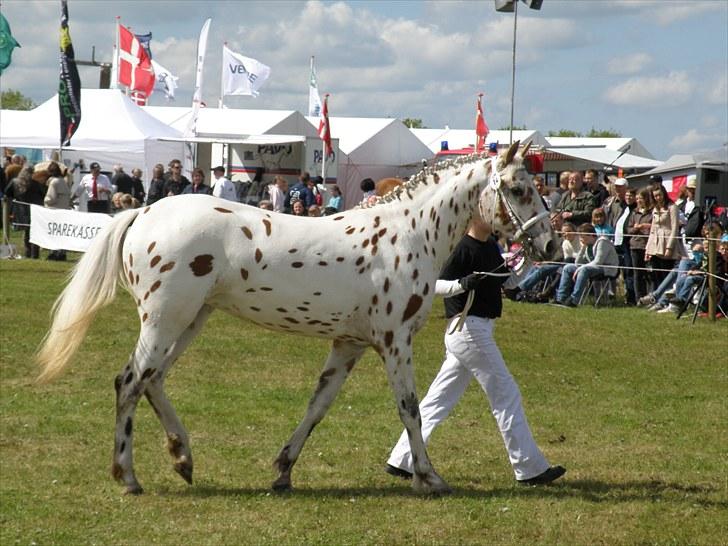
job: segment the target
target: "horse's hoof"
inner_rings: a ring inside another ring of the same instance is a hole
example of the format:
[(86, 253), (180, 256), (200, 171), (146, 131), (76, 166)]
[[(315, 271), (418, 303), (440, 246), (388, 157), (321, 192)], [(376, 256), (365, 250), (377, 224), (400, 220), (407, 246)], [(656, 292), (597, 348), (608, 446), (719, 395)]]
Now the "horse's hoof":
[(174, 471), (180, 475), (187, 483), (191, 485), (192, 483), (193, 465), (185, 460), (181, 462), (176, 462), (173, 466)]
[(413, 481), (413, 488), (416, 493), (432, 496), (441, 496), (451, 494), (452, 490), (448, 484), (434, 472), (431, 474), (421, 474), (415, 473)]
[(279, 478), (272, 484), (272, 488), (274, 492), (281, 493), (289, 492), (293, 489), (290, 480), (282, 480)]
[(124, 494), (127, 495), (139, 495), (143, 494), (143, 489), (139, 484), (135, 484), (133, 485), (128, 485), (125, 487)]

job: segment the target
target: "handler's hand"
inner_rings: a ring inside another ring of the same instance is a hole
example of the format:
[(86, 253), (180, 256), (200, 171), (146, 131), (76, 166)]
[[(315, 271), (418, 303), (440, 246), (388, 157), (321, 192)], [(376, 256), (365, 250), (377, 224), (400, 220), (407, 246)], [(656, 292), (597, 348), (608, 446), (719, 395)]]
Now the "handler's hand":
[(481, 273), (474, 273), (462, 278), (458, 281), (461, 286), (465, 291), (469, 291), (475, 289), (480, 283), (484, 277)]

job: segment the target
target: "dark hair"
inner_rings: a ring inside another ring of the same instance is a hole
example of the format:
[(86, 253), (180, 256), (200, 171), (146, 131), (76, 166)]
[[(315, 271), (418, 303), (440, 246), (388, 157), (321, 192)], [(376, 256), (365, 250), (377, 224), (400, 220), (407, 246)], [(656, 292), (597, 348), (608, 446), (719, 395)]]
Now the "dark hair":
[(374, 191), (375, 187), (375, 182), (370, 178), (366, 178), (362, 180), (360, 184), (360, 188), (363, 192), (367, 192)]
[[(667, 192), (666, 188), (661, 184), (660, 184), (652, 189), (652, 193), (659, 191), (662, 195), (664, 200), (664, 207), (667, 208), (670, 204), (674, 204)], [(654, 195), (653, 200), (654, 202)]]
[(50, 176), (57, 177), (62, 175), (61, 170), (59, 164), (55, 162), (50, 162), (47, 168), (47, 171)]
[(581, 234), (596, 234), (596, 232), (595, 228), (592, 224), (588, 223), (582, 223), (578, 228), (578, 233)]
[(203, 183), (205, 179), (205, 174), (203, 170), (200, 168), (194, 168), (191, 175), (198, 174), (201, 176)]

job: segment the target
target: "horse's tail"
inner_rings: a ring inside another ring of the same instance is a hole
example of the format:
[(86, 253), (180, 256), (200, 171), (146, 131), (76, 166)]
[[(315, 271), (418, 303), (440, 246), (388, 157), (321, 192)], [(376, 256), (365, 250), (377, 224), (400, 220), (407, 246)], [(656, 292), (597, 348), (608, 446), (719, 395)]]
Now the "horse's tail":
[(49, 330), (44, 338), (36, 356), (37, 361), (42, 369), (37, 381), (44, 382), (52, 380), (67, 366), (82, 342), (96, 312), (113, 300), (116, 292), (117, 279), (123, 279), (121, 255), (123, 240), (127, 230), (136, 218), (140, 211), (136, 209), (118, 215), (95, 237), (88, 250), (75, 267), (69, 276), (68, 283), (54, 304), (51, 311), (52, 322)]

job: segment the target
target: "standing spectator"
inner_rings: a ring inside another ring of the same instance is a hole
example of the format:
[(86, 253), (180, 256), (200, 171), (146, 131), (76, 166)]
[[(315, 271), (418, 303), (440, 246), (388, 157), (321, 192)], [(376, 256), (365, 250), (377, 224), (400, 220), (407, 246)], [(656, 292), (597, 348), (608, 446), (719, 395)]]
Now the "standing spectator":
[(690, 239), (695, 238), (700, 236), (702, 227), (704, 222), (704, 216), (702, 208), (695, 200), (697, 186), (696, 177), (694, 174), (688, 178), (685, 188), (686, 192), (686, 199), (678, 206), (685, 217), (686, 221), (685, 230), (685, 238)]
[(43, 206), (46, 190), (45, 186), (33, 178), (33, 166), (23, 166), (17, 176), (6, 186), (5, 199), (11, 199), (12, 222), (16, 229), (23, 230), (24, 236), (25, 258), (39, 259), (40, 246), (30, 243), (30, 231), (31, 215), (30, 208), (31, 204)]
[(315, 204), (314, 196), (308, 187), (310, 177), (309, 173), (304, 171), (300, 174), (298, 181), (289, 190), (287, 198), (287, 205), (285, 205), (285, 209), (293, 209), (293, 202), (297, 200), (303, 201), (304, 211), (313, 204)]
[(326, 205), (325, 212), (327, 215), (335, 213), (341, 211), (342, 207), (342, 194), (340, 189), (338, 185), (333, 185), (331, 189), (331, 196), (328, 201)]
[(210, 187), (204, 184), (204, 174), (203, 170), (199, 168), (195, 168), (192, 172), (192, 183), (188, 185), (183, 189), (182, 194), (202, 194), (211, 195), (212, 191)]
[(687, 255), (679, 237), (679, 212), (677, 207), (670, 199), (664, 187), (661, 185), (652, 191), (654, 205), (650, 233), (648, 238), (645, 252), (647, 260), (651, 262), (653, 269), (653, 286), (658, 286), (670, 270), (674, 268), (676, 262)]
[[(62, 172), (58, 163), (54, 161), (49, 163), (47, 170), (49, 177), (46, 183), (47, 189), (44, 201), (44, 206), (48, 208), (63, 209), (71, 209), (71, 192), (65, 178), (62, 177)], [(47, 259), (51, 260), (66, 261), (67, 258), (65, 249), (51, 250)]]
[(651, 191), (647, 188), (643, 188), (636, 194), (636, 206), (629, 218), (627, 231), (630, 236), (629, 241), (630, 251), (634, 272), (634, 280), (635, 296), (638, 306), (655, 303), (654, 301), (649, 303), (649, 299), (643, 300), (648, 294), (648, 277), (646, 269), (645, 250), (649, 233), (651, 228), (652, 214)]
[(225, 177), (225, 168), (222, 166), (218, 166), (213, 169), (212, 191), (212, 195), (230, 201), (238, 202), (237, 192), (234, 184), (230, 180)]
[(593, 197), (591, 193), (583, 190), (582, 174), (578, 171), (574, 171), (569, 174), (568, 183), (569, 191), (563, 194), (556, 209), (561, 215), (563, 221), (568, 221), (576, 225), (578, 224), (590, 222), (592, 213), (595, 207)]
[[(114, 174), (111, 180), (112, 186), (114, 186), (117, 192), (124, 194), (130, 194), (138, 199), (144, 199), (144, 191), (143, 184), (140, 178), (136, 177), (130, 176), (125, 172), (122, 165), (117, 164), (113, 166)], [(134, 169), (137, 170), (141, 176), (141, 171), (138, 169)]]
[(599, 181), (599, 176), (596, 170), (592, 169), (589, 169), (584, 172), (583, 181), (585, 190), (591, 193), (593, 197), (594, 207), (600, 207), (608, 197), (609, 193), (605, 187)]
[(325, 189), (323, 182), (323, 178), (320, 176), (315, 176), (310, 179), (307, 185), (314, 197), (314, 204), (320, 207), (323, 205), (323, 196), (321, 191)]
[(636, 194), (635, 190), (626, 186), (626, 180), (622, 178), (615, 180), (615, 188), (620, 188), (619, 182), (624, 181), (623, 187), (627, 188), (624, 193), (624, 201), (622, 210), (618, 218), (614, 221), (615, 235), (614, 241), (619, 260), (620, 268), (625, 288), (625, 303), (628, 305), (636, 305), (637, 301), (637, 297), (635, 289), (635, 279), (630, 245), (631, 239), (628, 235), (629, 222), (632, 212), (636, 207)]
[(139, 203), (143, 203), (146, 197), (146, 194), (144, 190), (144, 185), (142, 179), (142, 172), (140, 168), (135, 168), (131, 170), (132, 190), (131, 194)]
[(618, 274), (618, 258), (612, 241), (607, 236), (597, 236), (595, 228), (590, 224), (583, 224), (578, 227), (581, 247), (575, 263), (565, 265), (562, 271), (560, 282), (556, 297), (556, 303), (569, 307), (576, 307), (579, 303), (590, 278), (600, 276), (615, 278)]
[[(468, 230), (446, 262), (435, 288), (435, 293), (445, 296), (445, 311), (449, 321), (445, 336), (446, 359), (420, 405), (423, 441), (427, 442), (435, 427), (447, 417), (464, 393), (471, 380), (475, 378), (485, 392), (508, 454), (517, 482), (524, 485), (545, 485), (561, 477), (566, 471), (562, 466), (551, 466), (536, 444), (523, 410), (519, 388), (509, 371), (493, 336), (496, 320), (502, 313), (501, 286), (506, 277), (483, 276), (474, 272), (507, 272), (497, 241), (492, 237), (490, 225), (475, 217), (469, 225)], [(412, 478), (413, 460), (406, 430), (392, 451), (385, 468), (388, 473), (399, 477)], [(472, 305), (466, 310), (467, 293), (472, 290)], [(461, 320), (462, 312), (467, 315)]]
[(592, 211), (592, 225), (594, 226), (597, 236), (604, 236), (608, 237), (613, 240), (614, 236), (614, 228), (606, 222), (606, 215), (604, 211), (600, 206)]
[(288, 193), (288, 182), (281, 175), (276, 175), (273, 180), (268, 189), (271, 205), (272, 203), (272, 210), (282, 213), (287, 212), (285, 209), (285, 204)]
[(558, 185), (557, 186), (552, 193), (552, 210), (556, 210), (559, 205), (561, 200), (565, 194), (569, 191), (568, 184), (569, 179), (570, 175), (570, 171), (562, 171), (559, 175)]
[(166, 196), (164, 192), (165, 179), (164, 178), (164, 168), (162, 164), (156, 164), (153, 169), (152, 174), (152, 180), (150, 181), (149, 190), (147, 197), (146, 204), (150, 205)]
[(181, 161), (177, 159), (173, 159), (169, 164), (170, 171), (165, 176), (165, 185), (163, 191), (165, 196), (172, 196), (181, 194), (186, 187), (191, 183), (182, 173), (182, 165)]
[[(547, 210), (551, 210), (554, 204), (551, 197), (552, 193), (546, 185), (544, 180), (542, 176), (536, 174), (533, 179), (534, 184)], [(556, 201), (558, 202), (558, 198)]]
[(108, 214), (110, 211), (110, 201), (112, 193), (112, 186), (111, 182), (107, 176), (101, 173), (99, 162), (92, 162), (89, 167), (91, 172), (82, 178), (73, 196), (77, 198), (84, 192), (87, 197), (87, 212), (104, 213)]

